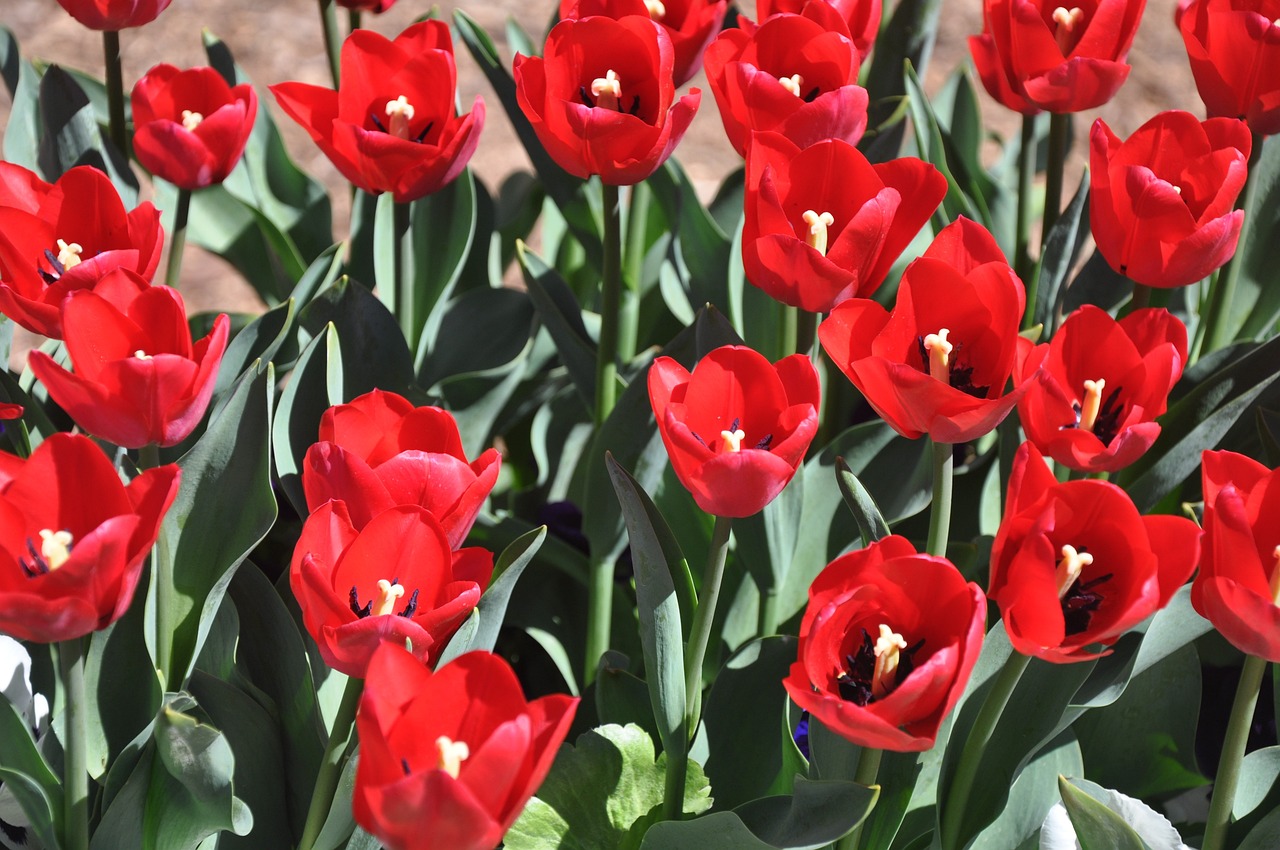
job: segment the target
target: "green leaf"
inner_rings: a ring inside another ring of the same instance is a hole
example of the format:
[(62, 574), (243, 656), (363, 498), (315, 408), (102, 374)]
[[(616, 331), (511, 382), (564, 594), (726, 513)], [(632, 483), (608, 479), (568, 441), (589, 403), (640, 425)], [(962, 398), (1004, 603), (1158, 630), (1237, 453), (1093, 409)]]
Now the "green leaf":
[(478, 650), (492, 652), (496, 644), (511, 596), (518, 580), (538, 552), (547, 535), (547, 526), (539, 526), (511, 543), (496, 561), (492, 578), (488, 587), (483, 593), (475, 611), (476, 625), (464, 641), (456, 637), (450, 640), (437, 664), (437, 668), (467, 651)]
[(147, 594), (136, 593), (125, 615), (109, 626), (88, 636), (89, 648), (85, 665), (87, 704), (86, 718), (89, 774), (96, 779), (103, 780), (109, 767), (114, 764), (139, 732), (152, 721), (160, 707), (163, 696), (155, 669), (148, 654), (145, 636)]
[(342, 255), (345, 248), (344, 243), (336, 243), (320, 253), (298, 281), (291, 293), (290, 298), (299, 310), (309, 304), (316, 294), (334, 283), (342, 272)]
[(1057, 316), (1063, 315), (1067, 280), (1071, 269), (1075, 267), (1084, 244), (1090, 234), (1088, 211), (1088, 199), (1090, 188), (1088, 167), (1083, 171), (1078, 189), (1051, 229), (1040, 261), (1038, 290), (1034, 316), (1035, 322), (1051, 329), (1055, 326)]
[(110, 177), (127, 209), (137, 204), (138, 180), (127, 164), (112, 147), (109, 152), (100, 133), (96, 114), (88, 95), (72, 76), (55, 64), (46, 69), (39, 86), (41, 129), (41, 141), (38, 156), (41, 170), (52, 182), (76, 165), (91, 165)]
[(12, 790), (19, 804), (44, 841), (52, 846), (56, 845), (51, 824), (62, 822), (64, 799), (61, 783), (39, 751), (25, 720), (7, 699), (0, 698), (0, 779), (6, 789)]
[(641, 728), (657, 742), (661, 739), (656, 723), (647, 683), (630, 671), (630, 659), (624, 654), (615, 650), (605, 650), (598, 662), (593, 686), (596, 714), (601, 724), (627, 725), (633, 724)]
[[(308, 512), (300, 477), (306, 451), (318, 438), (320, 421), (325, 410), (343, 400), (333, 395), (333, 384), (341, 385), (342, 355), (336, 328), (330, 323), (303, 349), (283, 391), (272, 427), (272, 446), (277, 476), (283, 490), (300, 516), (305, 516)], [(337, 381), (331, 380), (336, 371)]]
[(1269, 814), (1256, 826), (1249, 833), (1236, 850), (1273, 850), (1280, 845), (1280, 808)]
[(886, 162), (899, 156), (906, 124), (892, 119), (906, 91), (903, 69), (907, 62), (921, 74), (927, 74), (928, 62), (936, 36), (942, 0), (906, 0), (896, 5), (889, 20), (882, 24), (865, 82), (869, 95), (868, 128), (881, 128), (864, 135), (860, 148), (872, 162)]
[(583, 322), (581, 308), (572, 292), (557, 271), (520, 241), (517, 245), (517, 254), (529, 294), (542, 322), (550, 334), (558, 353), (582, 399), (587, 411), (594, 408), (595, 389), (596, 345)]
[(1133, 291), (1133, 282), (1113, 269), (1096, 249), (1063, 293), (1062, 302), (1063, 315), (1069, 314), (1084, 304), (1092, 304), (1106, 310), (1112, 310), (1130, 297)]
[(439, 308), (442, 317), (438, 328), (424, 333), (417, 369), (419, 386), (429, 389), (441, 381), (459, 375), (495, 369), (511, 363), (520, 356), (529, 340), (535, 309), (529, 293), (506, 288), (478, 288), (463, 293)]
[(842, 457), (836, 457), (837, 483), (846, 505), (851, 511), (858, 526), (862, 541), (866, 544), (880, 540), (892, 533), (870, 494), (846, 463)]
[(1065, 808), (1075, 830), (1082, 850), (1150, 850), (1138, 835), (1119, 815), (1104, 804), (1076, 787), (1066, 777), (1059, 777), (1058, 785)]
[(257, 317), (231, 339), (224, 354), (215, 383), (212, 403), (215, 408), (248, 369), (254, 368), (257, 361), (268, 362), (273, 360), (293, 326), (294, 316), (294, 301), (290, 299), (284, 303)]
[(948, 146), (941, 128), (914, 68), (909, 62), (905, 67), (905, 90), (909, 100), (909, 109), (921, 158), (933, 164), (947, 181), (948, 189), (939, 212), (948, 223), (963, 215), (990, 228), (990, 215), (984, 208), (975, 208), (974, 202), (982, 199), (971, 199), (960, 185), (948, 162), (947, 151)]
[(1277, 781), (1280, 777), (1280, 746), (1270, 746), (1245, 755), (1240, 765), (1239, 782), (1232, 808), (1233, 820), (1240, 820), (1255, 811), (1277, 788)]
[(1011, 788), (1008, 802), (999, 816), (974, 839), (969, 847), (976, 848), (1017, 850), (1039, 850), (1038, 833), (1049, 811), (1060, 799), (1057, 783), (1060, 775), (1081, 775), (1084, 771), (1084, 763), (1074, 737), (1068, 730), (1061, 734), (1027, 765)]
[[(417, 335), (432, 338), (442, 328), (444, 313), (436, 309), (447, 304), (457, 285), (475, 241), (478, 216), (476, 182), (470, 169), (466, 168), (456, 179), (435, 193), (413, 202), (411, 212), (411, 230), (410, 234), (415, 292), (413, 327)], [(477, 247), (489, 249), (487, 244)]]
[(23, 59), (16, 38), (8, 28), (0, 26), (0, 73), (10, 94), (12, 102), (8, 120), (3, 137), (3, 149), (4, 159), (32, 170), (38, 170), (38, 153), (40, 142), (39, 76), (31, 63)]
[(648, 184), (659, 203), (675, 237), (670, 248), (671, 266), (690, 304), (696, 308), (709, 303), (727, 311), (730, 305), (728, 271), (732, 261), (740, 262), (740, 255), (732, 252), (732, 236), (715, 220), (699, 198), (692, 182), (676, 160), (669, 159), (648, 179)]
[(315, 842), (313, 850), (336, 850), (345, 846), (349, 840), (354, 838), (353, 831), (358, 832), (352, 809), (352, 799), (359, 758), (356, 750), (349, 755), (341, 771), (331, 806), (320, 833)]
[(413, 359), (395, 318), (371, 292), (360, 284), (343, 277), (322, 292), (300, 313), (299, 324), (313, 337), (318, 336), (330, 322), (336, 329), (342, 355), (342, 401), (348, 401), (376, 388), (402, 393), (413, 383)]
[(1238, 283), (1238, 288), (1227, 323), (1228, 329), (1241, 328), (1234, 338), (1264, 339), (1273, 334), (1280, 317), (1280, 293), (1275, 285), (1273, 258), (1275, 234), (1280, 231), (1280, 145), (1271, 138), (1254, 136), (1255, 142), (1264, 141), (1259, 161), (1250, 165), (1248, 179), (1257, 185), (1252, 189), (1252, 202), (1245, 210), (1244, 223), (1240, 240), (1243, 265)]

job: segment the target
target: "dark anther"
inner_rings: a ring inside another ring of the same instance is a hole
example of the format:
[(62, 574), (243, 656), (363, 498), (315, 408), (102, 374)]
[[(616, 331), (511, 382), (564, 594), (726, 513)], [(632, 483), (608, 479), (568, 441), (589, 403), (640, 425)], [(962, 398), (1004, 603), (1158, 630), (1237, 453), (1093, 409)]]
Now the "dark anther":
[(693, 436), (699, 443), (705, 447), (707, 446), (704, 439), (698, 434), (694, 432), (691, 432)]
[(414, 140), (417, 143), (422, 143), (425, 138), (432, 128), (434, 123), (435, 122), (429, 122)]
[(633, 102), (629, 112), (630, 115), (635, 116), (637, 115), (639, 110), (640, 104), (640, 97), (638, 94), (633, 100)]
[(34, 578), (41, 575), (47, 575), (51, 570), (49, 564), (35, 547), (33, 539), (27, 536), (26, 543), (27, 549), (31, 557), (30, 563), (24, 558), (19, 557), (18, 562), (26, 578)]
[(50, 272), (42, 268), (38, 269), (46, 284), (51, 284), (57, 281), (66, 271), (65, 267), (56, 254), (50, 249), (45, 249), (44, 253), (52, 269)]
[(771, 444), (773, 438), (773, 434), (766, 434), (755, 446), (756, 449), (768, 450)]
[(402, 758), (400, 762), (403, 771), (406, 776), (411, 774), (409, 765), (406, 759)]
[(736, 417), (733, 420), (729, 429), (730, 432), (735, 432), (740, 429), (740, 418)]
[(357, 587), (353, 585), (349, 594), (349, 600), (350, 608), (358, 617), (363, 618), (370, 616), (372, 609), (372, 600), (361, 607), (359, 603)]
[(371, 114), (371, 120), (375, 126), (378, 130), (384, 133), (388, 132), (386, 128), (376, 114)]
[[(860, 706), (864, 706), (876, 700), (873, 691), (873, 683), (876, 661), (874, 641), (866, 629), (862, 629), (863, 639), (855, 654), (846, 656), (845, 661), (848, 670), (836, 679), (841, 698)], [(914, 645), (899, 652), (898, 664), (894, 673), (894, 688), (900, 685), (914, 670), (914, 656), (923, 646), (926, 641), (922, 638)]]
[(1123, 406), (1119, 401), (1119, 394), (1123, 388), (1118, 386), (1105, 397), (1095, 420), (1093, 432), (1104, 445), (1109, 444), (1116, 435), (1123, 411)]
[(989, 387), (975, 385), (972, 380), (973, 367), (953, 366), (950, 371), (950, 386), (976, 398), (983, 399), (987, 397)]
[(1103, 595), (1092, 589), (1111, 579), (1113, 574), (1108, 573), (1086, 582), (1077, 579), (1061, 600), (1061, 605), (1064, 617), (1066, 635), (1071, 636), (1086, 631), (1093, 615), (1099, 608), (1103, 600)]
[(819, 96), (821, 92), (819, 87), (815, 87), (802, 98), (805, 103), (811, 103)]
[(416, 612), (418, 601), (419, 590), (415, 589), (411, 595), (404, 609), (399, 614), (399, 616), (409, 618), (413, 616)]
[(587, 107), (593, 107), (596, 105), (585, 85), (580, 85), (579, 90), (580, 98)]

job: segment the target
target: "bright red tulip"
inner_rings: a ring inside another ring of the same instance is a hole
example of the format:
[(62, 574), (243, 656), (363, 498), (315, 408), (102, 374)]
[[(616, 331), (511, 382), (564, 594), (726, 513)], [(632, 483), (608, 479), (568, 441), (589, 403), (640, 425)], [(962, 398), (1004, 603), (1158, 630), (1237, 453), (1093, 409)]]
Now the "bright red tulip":
[(1198, 90), (1210, 117), (1227, 117), (1245, 120), (1253, 132), (1262, 135), (1272, 135), (1280, 132), (1280, 35), (1280, 3), (1275, 0), (1185, 0), (1178, 7), (1176, 15)]
[(237, 164), (244, 151), (256, 118), (257, 99), (252, 86), (246, 84), (230, 87), (218, 72), (208, 66), (182, 71), (172, 65), (161, 64), (154, 67), (135, 84), (131, 98), (134, 126), (133, 148), (139, 162), (149, 171), (182, 189), (195, 190), (223, 182)]
[(868, 297), (880, 286), (896, 259), (927, 221), (946, 194), (946, 180), (932, 165), (910, 157), (872, 165), (855, 146), (840, 140), (825, 140), (803, 150), (779, 133), (754, 133), (747, 154), (743, 258), (747, 279), (778, 301), (813, 312), (829, 312), (833, 306), (852, 297)]
[(982, 227), (962, 217), (941, 231), (924, 254), (905, 269), (893, 312), (868, 299), (852, 299), (839, 304), (819, 327), (819, 341), (841, 371), (856, 385), (879, 415), (896, 431), (912, 440), (926, 434), (939, 443), (967, 443), (993, 429), (1022, 397), (1029, 377), (1006, 394), (1004, 388), (1013, 370), (1025, 295), (1020, 281), (1009, 266), (992, 236)]
[(810, 586), (809, 600), (800, 626), (798, 656), (783, 684), (792, 700), (831, 729), (859, 746), (905, 752), (932, 748), (941, 723), (961, 697), (979, 655), (985, 631), (986, 600), (979, 586), (966, 580), (947, 559), (918, 553), (906, 538), (890, 536), (863, 549), (840, 556), (820, 573)]
[(1162, 430), (1154, 420), (1165, 412), (1169, 392), (1180, 377), (1188, 355), (1186, 326), (1164, 309), (1138, 309), (1118, 321), (1097, 307), (1086, 305), (1070, 315), (1048, 344), (1022, 344), (1012, 380), (1019, 384), (1039, 372), (1017, 407), (1027, 437), (1040, 451), (1072, 469), (1089, 472), (1115, 471), (1130, 465), (1149, 448)]
[(596, 15), (617, 19), (630, 15), (648, 16), (661, 25), (671, 40), (674, 53), (673, 80), (675, 86), (683, 85), (696, 75), (702, 64), (703, 53), (713, 37), (719, 32), (727, 9), (727, 0), (560, 0), (560, 16), (562, 20), (583, 18)]
[(1205, 451), (1202, 456), (1204, 550), (1202, 566), (1193, 584), (1191, 597), (1194, 607), (1231, 643), (1244, 652), (1280, 663), (1280, 470), (1272, 470), (1247, 457), (1228, 451)]
[(493, 554), (478, 547), (453, 551), (442, 528), (426, 509), (413, 505), (396, 506), (375, 516), (361, 527), (355, 524), (344, 501), (328, 501), (312, 513), (305, 523), (290, 565), (290, 585), (301, 607), (304, 623), (327, 665), (348, 675), (363, 678), (372, 653), (384, 640), (403, 645), (408, 641), (416, 658), (437, 660), (448, 639), (476, 605), (492, 574)]
[(55, 400), (84, 430), (121, 447), (138, 448), (152, 443), (168, 447), (184, 440), (200, 422), (208, 406), (229, 334), (229, 318), (220, 314), (208, 336), (193, 343), (181, 295), (166, 286), (149, 286), (127, 272), (116, 270), (115, 292), (101, 286), (91, 292), (72, 292), (63, 303), (62, 316), (67, 349), (74, 371), (67, 371), (41, 350), (29, 353), (29, 367)]
[(172, 0), (58, 0), (59, 4), (77, 21), (88, 28), (101, 31), (113, 31), (142, 26), (151, 22), (171, 4)]
[(1114, 270), (1143, 285), (1161, 288), (1182, 286), (1200, 280), (1225, 263), (1234, 254), (1245, 212), (1234, 209), (1236, 199), (1245, 182), (1252, 141), (1248, 128), (1239, 120), (1218, 118), (1201, 122), (1188, 112), (1168, 111), (1157, 114), (1123, 142), (1100, 120), (1095, 121), (1090, 134), (1090, 223), (1098, 250)]
[(860, 55), (865, 56), (870, 50), (879, 30), (883, 5), (876, 0), (757, 0), (757, 18), (762, 22), (774, 14), (785, 13), (802, 13), (804, 6), (809, 2), (827, 2), (845, 21), (851, 38)]
[(397, 202), (414, 201), (437, 191), (461, 174), (476, 147), (485, 116), (484, 101), (477, 95), (469, 115), (455, 115), (456, 68), (448, 24), (439, 20), (426, 20), (410, 26), (392, 41), (368, 29), (358, 29), (345, 40), (341, 53), (341, 85), (338, 91), (297, 82), (282, 83), (269, 87), (283, 110), (307, 131), (346, 179), (368, 193), (392, 192)]
[(827, 139), (838, 139), (855, 145), (866, 129), (868, 96), (866, 90), (857, 84), (860, 57), (842, 18), (832, 7), (820, 2), (807, 4), (800, 15), (786, 14), (774, 15), (753, 28), (725, 29), (707, 49), (704, 64), (728, 140), (744, 156), (751, 131), (777, 131), (802, 148)]
[(1069, 114), (1095, 108), (1111, 100), (1131, 71), (1126, 59), (1145, 6), (1145, 0), (1098, 0), (1078, 6), (1059, 6), (1057, 0), (984, 0), (984, 33), (969, 39), (970, 49), (981, 80), (991, 96), (1008, 108), (1030, 115), (1040, 110)]
[(657, 357), (649, 371), (648, 390), (658, 427), (676, 474), (701, 509), (717, 516), (740, 518), (758, 513), (781, 492), (796, 472), (816, 432), (820, 390), (817, 373), (807, 355), (792, 355), (772, 364), (762, 355), (745, 346), (724, 346), (711, 351), (697, 363), (692, 373), (669, 357)]
[(1107, 646), (1165, 605), (1190, 576), (1199, 559), (1199, 528), (1189, 519), (1172, 516), (1141, 516), (1128, 495), (1118, 486), (1101, 480), (1082, 480), (1059, 483), (1033, 444), (1024, 442), (1015, 457), (1004, 515), (992, 549), (988, 597), (1000, 607), (1010, 641), (1017, 651), (1059, 664), (1099, 658), (1098, 645)]
[(309, 509), (313, 511), (332, 498), (344, 501), (354, 524), (360, 528), (376, 515), (396, 505), (420, 505), (439, 521), (453, 549), (460, 547), (498, 476), (502, 458), (496, 449), (488, 449), (473, 462), (467, 461), (453, 415), (437, 407), (418, 407), (395, 393), (375, 390), (348, 403), (329, 408), (321, 419), (319, 441), (308, 449), (301, 477)]
[(631, 15), (617, 20), (601, 16), (561, 21), (549, 33), (542, 58), (516, 55), (514, 69), (518, 103), (550, 156), (567, 172), (584, 179), (596, 173), (608, 185), (631, 185), (646, 179), (666, 160), (685, 133), (701, 100), (698, 88), (676, 100), (674, 79), (675, 51), (666, 30), (647, 16)]
[(83, 166), (70, 169), (55, 183), (50, 185), (22, 167), (0, 161), (0, 311), (34, 333), (62, 339), (60, 306), (71, 291), (91, 288), (112, 269), (124, 268), (149, 281), (158, 266), (163, 240), (159, 211), (148, 201), (127, 213), (110, 179), (95, 168)]
[(558, 693), (526, 702), (520, 684), (508, 664), (496, 655), (480, 652), (466, 653), (434, 673), (398, 646), (379, 647), (369, 666), (356, 723), (361, 748), (352, 805), (356, 821), (390, 850), (493, 850), (545, 778), (570, 727), (579, 699)]
[(88, 437), (57, 432), (44, 440), (26, 461), (0, 452), (0, 631), (26, 641), (53, 642), (71, 639), (108, 626), (124, 614), (130, 605), (146, 556), (158, 537), (161, 521), (178, 492), (180, 469), (172, 464), (144, 471), (126, 486), (103, 451)]

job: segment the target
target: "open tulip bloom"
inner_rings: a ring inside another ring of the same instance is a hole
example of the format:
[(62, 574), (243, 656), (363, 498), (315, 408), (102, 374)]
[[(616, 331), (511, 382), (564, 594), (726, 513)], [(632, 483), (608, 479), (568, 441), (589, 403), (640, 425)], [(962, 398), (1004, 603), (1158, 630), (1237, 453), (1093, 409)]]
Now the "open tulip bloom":
[(1185, 0), (1177, 5), (1175, 20), (1181, 32), (1197, 88), (1209, 116), (1244, 119), (1254, 133), (1265, 136), (1280, 133), (1280, 75), (1274, 71), (1280, 61), (1280, 38), (1276, 37), (1275, 18), (1280, 10), (1272, 0)]
[(701, 69), (703, 53), (706, 47), (720, 30), (728, 4), (726, 0), (560, 0), (560, 19), (565, 20), (600, 15), (616, 19), (631, 15), (648, 16), (661, 26), (671, 40), (674, 56), (673, 81), (676, 86), (684, 85)]

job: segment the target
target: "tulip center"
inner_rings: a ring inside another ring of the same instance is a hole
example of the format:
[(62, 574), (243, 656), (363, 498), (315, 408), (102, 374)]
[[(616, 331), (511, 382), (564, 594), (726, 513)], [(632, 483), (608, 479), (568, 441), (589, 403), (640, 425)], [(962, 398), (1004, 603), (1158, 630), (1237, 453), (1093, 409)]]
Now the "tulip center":
[(135, 358), (143, 361), (152, 359), (152, 356), (147, 354), (142, 350), (138, 350), (133, 353)]
[(1117, 433), (1123, 408), (1119, 400), (1120, 386), (1104, 396), (1106, 385), (1105, 379), (1100, 378), (1096, 380), (1087, 380), (1083, 382), (1084, 395), (1082, 400), (1073, 402), (1073, 409), (1076, 414), (1076, 422), (1063, 427), (1070, 428), (1078, 428), (1094, 434), (1103, 444), (1108, 444), (1113, 440)]
[(826, 256), (828, 248), (828, 228), (834, 225), (834, 216), (828, 212), (817, 213), (812, 210), (806, 210), (802, 215), (802, 220), (808, 228), (805, 239), (806, 243), (824, 256)]
[(183, 109), (182, 114), (182, 123), (185, 129), (189, 131), (194, 131), (205, 118), (201, 113)]
[(973, 380), (973, 366), (960, 366), (953, 354), (958, 354), (962, 344), (953, 342), (949, 339), (950, 329), (942, 328), (936, 333), (930, 333), (917, 338), (923, 370), (933, 378), (976, 398), (985, 399), (990, 387), (974, 385)]
[(39, 532), (40, 544), (38, 551), (33, 540), (29, 536), (25, 542), (31, 560), (21, 557), (17, 560), (27, 578), (31, 578), (48, 573), (61, 567), (69, 559), (72, 548), (73, 536), (68, 530), (54, 531), (50, 529), (41, 529)]
[(882, 622), (878, 627), (878, 637), (873, 639), (866, 629), (862, 629), (862, 640), (854, 654), (845, 656), (846, 670), (837, 677), (837, 685), (841, 698), (863, 706), (887, 696), (908, 677), (914, 668), (914, 656), (924, 644), (924, 639), (909, 647), (904, 637)]
[(733, 430), (722, 430), (720, 435), (722, 443), (722, 450), (728, 452), (737, 452), (741, 451), (741, 444), (745, 437), (745, 432), (738, 427)]
[(1094, 565), (1093, 556), (1086, 551), (1068, 544), (1061, 547), (1061, 556), (1055, 567), (1055, 582), (1064, 618), (1065, 634), (1069, 636), (1081, 633), (1087, 630), (1092, 617), (1102, 603), (1104, 596), (1093, 589), (1113, 578), (1110, 573), (1082, 582), (1081, 578), (1085, 568)]
[(443, 770), (456, 780), (459, 776), (461, 765), (470, 755), (468, 745), (462, 741), (454, 741), (446, 736), (441, 736), (436, 739), (435, 744), (437, 756), (437, 768)]
[(388, 125), (387, 132), (394, 137), (406, 140), (410, 139), (410, 124), (414, 117), (415, 113), (414, 107), (408, 101), (407, 96), (400, 95), (395, 99), (387, 102), (385, 112), (388, 119)]
[(645, 5), (651, 20), (660, 21), (666, 16), (666, 9), (663, 3), (658, 0), (645, 0)]
[(903, 637), (884, 624), (879, 624), (879, 635), (874, 644), (875, 663), (872, 680), (873, 697), (884, 698), (897, 684), (897, 673), (903, 650), (907, 650), (907, 643)]
[(1067, 8), (1060, 6), (1055, 8), (1052, 14), (1052, 19), (1055, 25), (1055, 40), (1064, 57), (1068, 55), (1080, 39), (1084, 14), (1083, 10), (1078, 7)]
[(84, 249), (79, 243), (68, 243), (61, 239), (57, 239), (57, 245), (59, 249), (57, 256), (57, 262), (61, 265), (63, 270), (69, 270), (82, 262), (81, 255)]
[[(357, 587), (353, 585), (349, 593), (349, 602), (351, 610), (360, 618), (372, 616), (386, 616), (395, 613), (395, 604), (405, 595), (405, 588), (398, 583), (398, 578), (394, 578), (390, 581), (381, 578), (377, 583), (377, 596), (361, 606)], [(412, 617), (416, 611), (419, 591), (415, 589), (403, 609), (397, 615), (404, 617)]]
[(595, 100), (595, 106), (620, 112), (621, 89), (619, 75), (610, 68), (604, 78), (595, 78), (592, 82), (590, 91)]
[(1271, 576), (1270, 587), (1274, 604), (1280, 606), (1280, 545), (1277, 545), (1273, 551), (1273, 557), (1276, 562)]
[(797, 73), (787, 77), (780, 77), (778, 80), (782, 87), (796, 97), (801, 97), (801, 87), (803, 84), (803, 79), (801, 75)]

